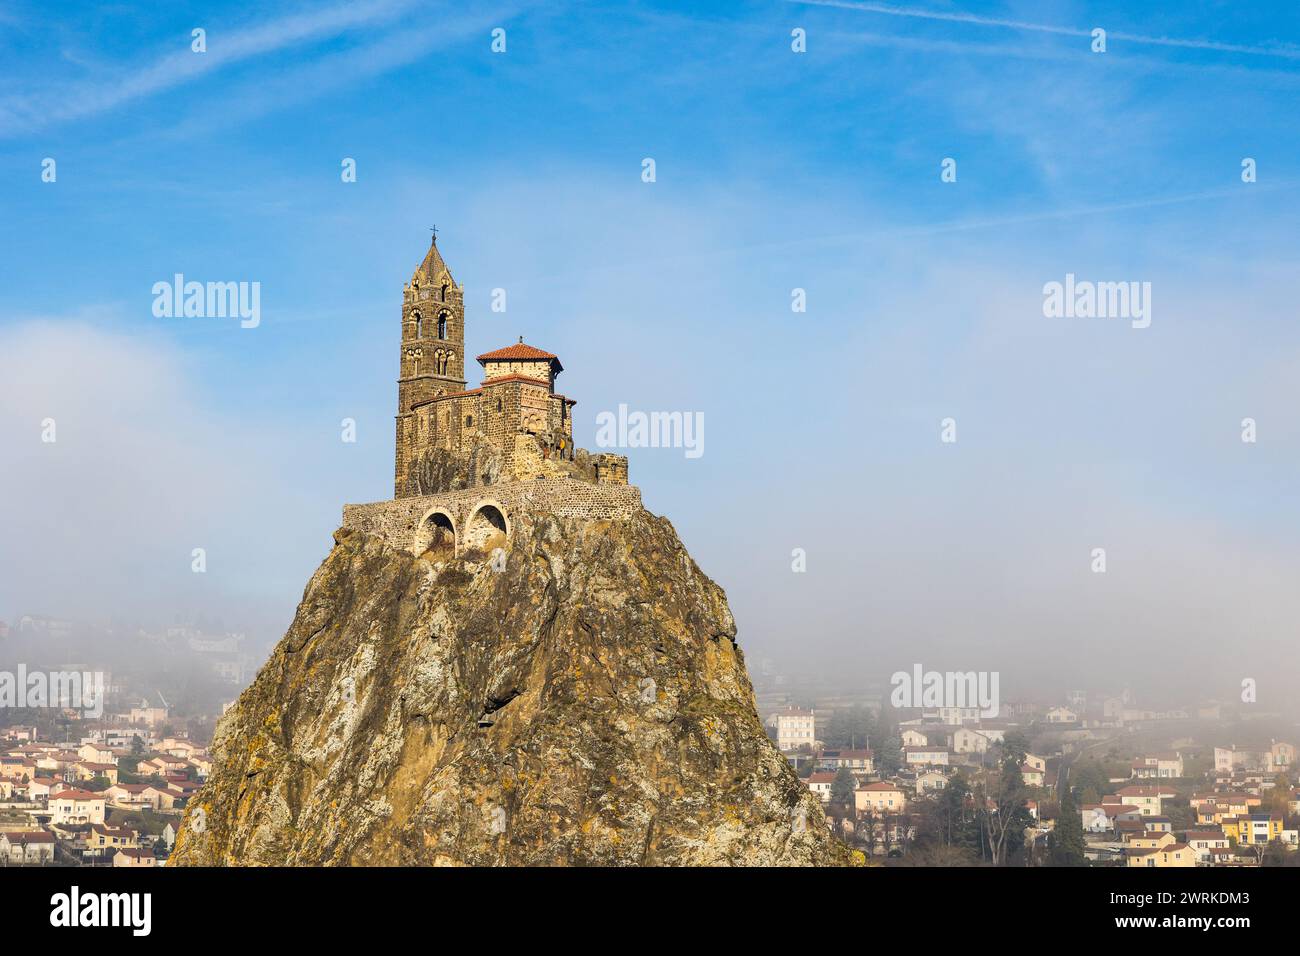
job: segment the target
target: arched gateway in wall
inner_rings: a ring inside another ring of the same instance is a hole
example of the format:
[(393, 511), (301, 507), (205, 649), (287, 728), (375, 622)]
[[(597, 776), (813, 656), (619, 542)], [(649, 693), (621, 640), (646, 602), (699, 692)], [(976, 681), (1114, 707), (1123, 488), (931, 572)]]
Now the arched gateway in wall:
[(435, 508), (428, 512), (418, 523), (412, 549), (418, 557), (428, 552), (441, 553), (445, 552), (448, 556), (454, 556), (457, 550), (457, 538), (454, 520), (449, 512), (441, 508)]
[(448, 506), (438, 506), (425, 513), (416, 526), (411, 548), (412, 553), (419, 556), (429, 553), (451, 557), (472, 550), (487, 551), (500, 545), (510, 534), (511, 524), (505, 509), (495, 500), (485, 498), (463, 513), (460, 523)]
[(491, 500), (481, 500), (471, 509), (464, 530), (461, 542), (462, 549), (471, 549), (486, 550), (496, 536), (509, 537), (510, 525), (505, 511), (498, 502)]

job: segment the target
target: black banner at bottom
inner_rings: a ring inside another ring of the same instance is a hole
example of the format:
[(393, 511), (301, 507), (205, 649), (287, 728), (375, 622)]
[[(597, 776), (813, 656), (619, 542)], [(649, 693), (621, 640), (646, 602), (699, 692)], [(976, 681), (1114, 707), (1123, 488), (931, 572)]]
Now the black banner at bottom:
[(584, 928), (637, 925), (642, 932), (689, 930), (693, 939), (714, 932), (734, 943), (734, 934), (780, 921), (871, 917), (872, 934), (923, 928), (938, 931), (958, 913), (973, 916), (972, 928), (989, 914), (1008, 911), (1041, 914), (1044, 932), (1053, 925), (1087, 937), (1117, 933), (1148, 939), (1168, 932), (1172, 941), (1196, 933), (1229, 943), (1236, 933), (1288, 927), (1296, 888), (1294, 868), (1231, 869), (866, 868), (838, 870), (354, 869), (193, 869), (10, 867), (2, 872), (8, 942), (29, 938), (100, 939), (154, 937), (212, 944), (269, 941), (338, 943), (351, 938), (399, 942), (404, 927), (419, 932), (456, 925), (547, 934), (561, 930), (555, 921), (579, 917)]

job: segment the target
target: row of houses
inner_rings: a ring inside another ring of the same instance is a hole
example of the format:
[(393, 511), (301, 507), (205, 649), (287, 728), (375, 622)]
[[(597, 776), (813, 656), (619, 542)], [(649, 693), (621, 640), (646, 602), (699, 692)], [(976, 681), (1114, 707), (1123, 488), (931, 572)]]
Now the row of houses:
[[(1300, 829), (1288, 827), (1282, 813), (1265, 810), (1265, 794), (1270, 794), (1269, 806), (1279, 805), (1271, 793), (1277, 778), (1267, 771), (1233, 769), (1239, 765), (1218, 756), (1231, 748), (1216, 748), (1216, 769), (1207, 773), (1211, 788), (1193, 793), (1185, 799), (1195, 824), (1176, 834), (1170, 815), (1171, 805), (1187, 793), (1186, 769), (1180, 752), (1146, 754), (1130, 762), (1131, 778), (1143, 780), (1158, 779), (1169, 783), (1133, 783), (1103, 797), (1101, 804), (1084, 804), (1080, 810), (1083, 828), (1089, 837), (1089, 855), (1096, 859), (1119, 859), (1128, 867), (1238, 866), (1259, 864), (1259, 853), (1242, 853), (1246, 850), (1260, 851), (1274, 844), (1290, 849), (1300, 848)], [(1290, 745), (1274, 743), (1268, 750), (1253, 751), (1251, 761), (1268, 761), (1273, 768), (1289, 758)], [(1300, 814), (1300, 791), (1292, 791), (1285, 802), (1288, 814)]]
[[(140, 846), (138, 833), (125, 828), (114, 828), (100, 824), (89, 826), (81, 837), (82, 856), (83, 862), (95, 862), (118, 867), (152, 867), (160, 864), (153, 850)], [(59, 842), (54, 831), (44, 829), (0, 831), (0, 866), (29, 866), (50, 865), (56, 861)], [(76, 841), (68, 841), (71, 846), (76, 847)]]
[[(158, 865), (157, 847), (171, 845), (176, 828), (168, 822), (159, 838), (150, 837), (118, 822), (123, 815), (147, 810), (162, 814), (179, 813), (211, 772), (211, 759), (203, 747), (185, 737), (173, 736), (158, 738), (144, 721), (134, 726), (100, 725), (78, 743), (43, 742), (35, 728), (9, 727), (0, 738), (0, 798), (7, 802), (9, 818), (20, 813), (29, 821), (26, 825), (0, 827), (0, 865), (47, 865), (54, 862), (135, 867)], [(123, 782), (123, 764), (137, 776), (141, 782)]]
[(1125, 864), (1130, 867), (1199, 866), (1219, 866), (1242, 865), (1245, 861), (1237, 851), (1237, 847), (1263, 847), (1275, 840), (1296, 847), (1295, 832), (1283, 829), (1282, 818), (1275, 814), (1259, 813), (1237, 818), (1217, 828), (1187, 830), (1180, 841), (1166, 821), (1147, 819), (1136, 824), (1138, 829), (1120, 833)]
[(1253, 770), (1269, 774), (1283, 773), (1295, 766), (1296, 750), (1294, 745), (1284, 742), (1272, 741), (1267, 748), (1215, 747), (1214, 752), (1215, 771)]

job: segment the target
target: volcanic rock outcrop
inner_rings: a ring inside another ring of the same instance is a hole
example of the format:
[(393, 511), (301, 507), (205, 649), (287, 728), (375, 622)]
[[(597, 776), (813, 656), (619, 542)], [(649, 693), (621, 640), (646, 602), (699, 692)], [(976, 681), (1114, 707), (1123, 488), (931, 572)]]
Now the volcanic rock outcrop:
[(847, 862), (847, 851), (829, 835), (819, 801), (801, 784), (761, 726), (725, 595), (695, 564), (667, 520), (642, 510), (620, 520), (579, 520), (540, 510), (515, 514), (509, 536), (490, 551), (431, 551), (419, 556), (377, 534), (343, 528), (306, 590), (292, 625), (252, 684), (217, 726), (212, 775), (188, 806), (170, 865), (827, 865)]

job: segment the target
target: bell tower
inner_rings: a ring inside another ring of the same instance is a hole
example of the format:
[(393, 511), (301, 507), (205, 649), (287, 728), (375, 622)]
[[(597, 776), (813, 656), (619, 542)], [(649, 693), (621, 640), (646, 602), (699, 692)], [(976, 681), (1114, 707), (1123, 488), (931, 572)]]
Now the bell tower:
[(412, 406), (439, 396), (464, 391), (466, 386), (464, 371), (464, 310), (463, 287), (455, 282), (438, 249), (435, 229), (429, 250), (403, 291), (401, 338), (398, 386), (397, 433), (395, 474), (395, 496), (402, 496), (409, 463), (413, 455), (415, 438)]

